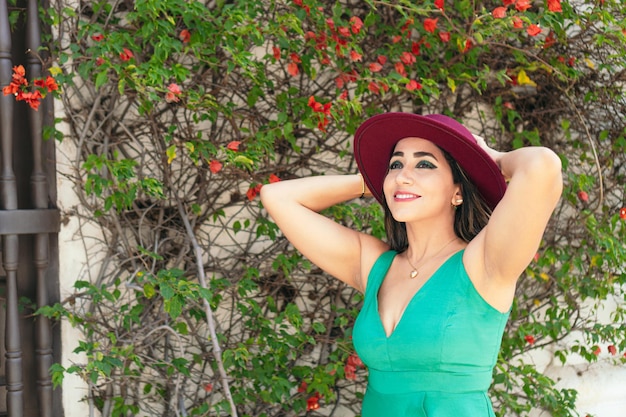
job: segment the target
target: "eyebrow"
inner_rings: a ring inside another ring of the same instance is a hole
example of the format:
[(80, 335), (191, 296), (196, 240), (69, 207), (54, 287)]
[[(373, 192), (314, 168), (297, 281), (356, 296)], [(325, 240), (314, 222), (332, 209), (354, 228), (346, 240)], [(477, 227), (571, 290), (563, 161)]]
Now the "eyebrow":
[[(435, 155), (429, 152), (422, 151), (418, 151), (413, 153), (413, 157), (416, 158), (426, 157), (430, 157), (437, 161), (439, 160), (435, 157)], [(403, 157), (405, 153), (401, 151), (397, 151), (392, 154), (392, 158), (394, 156), (398, 156)]]

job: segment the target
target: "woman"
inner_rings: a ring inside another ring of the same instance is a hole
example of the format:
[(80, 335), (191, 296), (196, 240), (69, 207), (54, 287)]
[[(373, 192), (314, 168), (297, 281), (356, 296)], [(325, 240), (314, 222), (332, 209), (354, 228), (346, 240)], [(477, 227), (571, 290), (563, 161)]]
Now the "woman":
[[(528, 147), (504, 153), (493, 150), (453, 119), (442, 115), (423, 116), (405, 113), (387, 113), (372, 117), (361, 125), (355, 134), (354, 153), (361, 174), (341, 176), (319, 176), (280, 182), (264, 186), (261, 192), (263, 204), (289, 241), (307, 258), (328, 273), (365, 294), (363, 305), (354, 326), (353, 341), (360, 358), (368, 366), (369, 380), (362, 408), (362, 417), (426, 416), (431, 417), (485, 417), (494, 415), (487, 393), (518, 279), (535, 255), (547, 223), (562, 191), (561, 163), (555, 153), (543, 147)], [(322, 209), (366, 194), (374, 196), (385, 208), (387, 241), (342, 226), (319, 214)]]

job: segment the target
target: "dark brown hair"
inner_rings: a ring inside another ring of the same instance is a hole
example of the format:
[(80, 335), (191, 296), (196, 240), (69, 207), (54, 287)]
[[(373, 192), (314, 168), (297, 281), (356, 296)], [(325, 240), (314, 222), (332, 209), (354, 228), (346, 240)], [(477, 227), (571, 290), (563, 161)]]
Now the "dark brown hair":
[[(487, 223), (492, 211), (475, 186), (469, 179), (464, 171), (452, 157), (440, 147), (451, 169), (454, 183), (460, 185), (463, 203), (456, 207), (455, 211), (454, 226), (454, 230), (457, 236), (466, 242), (471, 241), (484, 227)], [(385, 226), (387, 237), (387, 241), (392, 250), (399, 252), (406, 250), (408, 246), (408, 240), (405, 223), (396, 221), (393, 217), (387, 204), (385, 199), (383, 199), (383, 204), (385, 219)]]

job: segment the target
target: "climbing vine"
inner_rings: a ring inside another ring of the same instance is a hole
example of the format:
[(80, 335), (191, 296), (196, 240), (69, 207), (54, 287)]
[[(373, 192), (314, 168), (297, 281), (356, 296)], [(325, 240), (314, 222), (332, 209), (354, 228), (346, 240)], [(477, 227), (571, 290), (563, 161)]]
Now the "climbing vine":
[[(56, 127), (62, 136), (60, 175), (73, 184), (78, 201), (63, 213), (79, 223), (87, 260), (84, 274), (75, 277), (72, 296), (40, 312), (81, 330), (84, 337), (73, 347), (86, 361), (52, 366), (54, 382), (59, 385), (67, 374), (78, 374), (88, 386), (87, 402), (105, 416), (145, 415), (190, 416), (229, 415), (258, 416), (335, 415), (340, 410), (358, 415), (367, 372), (351, 346), (351, 327), (363, 297), (324, 274), (290, 246), (264, 212), (257, 195), (263, 184), (308, 175), (357, 172), (351, 155), (350, 136), (366, 117), (383, 111), (442, 112), (458, 117), (500, 150), (540, 144), (554, 149), (564, 162), (565, 191), (534, 262), (521, 278), (491, 389), (497, 414), (525, 416), (538, 408), (554, 416), (577, 416), (575, 390), (561, 387), (528, 359), (531, 352), (544, 349), (564, 363), (573, 357), (624, 364), (626, 348), (624, 317), (626, 191), (624, 72), (626, 57), (626, 7), (619, 1), (502, 0), (481, 2), (459, 1), (236, 1), (138, 0), (133, 2), (101, 1), (54, 2), (44, 13), (54, 35), (48, 44), (52, 60), (48, 66), (61, 88), (56, 105), (63, 114)], [(381, 210), (371, 201), (358, 200), (327, 209), (326, 215), (350, 226), (384, 237)], [(607, 302), (616, 302), (609, 321), (599, 322), (596, 314)]]

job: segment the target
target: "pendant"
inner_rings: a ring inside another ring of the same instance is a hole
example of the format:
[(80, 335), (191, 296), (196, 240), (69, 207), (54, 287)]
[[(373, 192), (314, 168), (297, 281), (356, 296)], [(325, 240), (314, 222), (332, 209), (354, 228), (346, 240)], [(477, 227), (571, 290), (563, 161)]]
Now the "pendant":
[(418, 270), (415, 269), (410, 272), (410, 278), (412, 279), (416, 278), (418, 274)]

